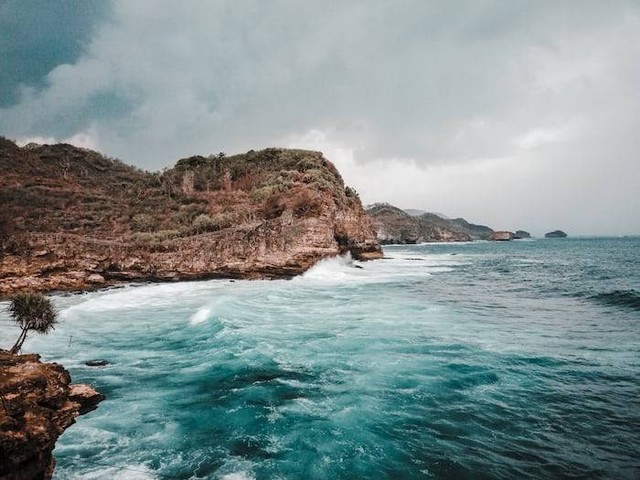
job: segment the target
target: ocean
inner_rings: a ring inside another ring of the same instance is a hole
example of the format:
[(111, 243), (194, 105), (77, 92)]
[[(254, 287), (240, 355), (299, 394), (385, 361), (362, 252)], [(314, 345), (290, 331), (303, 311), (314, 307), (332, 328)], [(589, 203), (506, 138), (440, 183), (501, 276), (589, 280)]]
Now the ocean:
[[(386, 246), (384, 260), (362, 263), (345, 258), (326, 260), (292, 281), (215, 281), (129, 286), (90, 293), (54, 296), (61, 322), (49, 336), (31, 335), (23, 350), (66, 365), (75, 383), (89, 382), (108, 397), (97, 410), (82, 417), (59, 438), (54, 454), (58, 460), (55, 479), (391, 479), (640, 478), (640, 238), (574, 238), (488, 243)], [(7, 349), (18, 334), (5, 312), (0, 313), (0, 338)], [(111, 364), (100, 368), (84, 366), (91, 359), (107, 359)]]

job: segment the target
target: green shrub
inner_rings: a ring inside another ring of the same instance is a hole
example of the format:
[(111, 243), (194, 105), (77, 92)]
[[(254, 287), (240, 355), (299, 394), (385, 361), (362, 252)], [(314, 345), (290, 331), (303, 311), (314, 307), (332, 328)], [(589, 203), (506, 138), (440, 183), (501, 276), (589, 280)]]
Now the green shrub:
[(191, 227), (192, 232), (198, 234), (208, 232), (217, 231), (230, 225), (232, 220), (230, 215), (226, 214), (215, 214), (217, 215), (199, 214), (193, 221)]
[(154, 218), (148, 214), (141, 213), (133, 215), (131, 222), (131, 226), (133, 231), (140, 232), (149, 232), (154, 230), (156, 223)]
[(134, 233), (132, 237), (134, 242), (137, 244), (154, 243), (161, 242), (172, 239), (177, 238), (181, 235), (179, 230), (162, 230), (155, 232), (140, 232)]

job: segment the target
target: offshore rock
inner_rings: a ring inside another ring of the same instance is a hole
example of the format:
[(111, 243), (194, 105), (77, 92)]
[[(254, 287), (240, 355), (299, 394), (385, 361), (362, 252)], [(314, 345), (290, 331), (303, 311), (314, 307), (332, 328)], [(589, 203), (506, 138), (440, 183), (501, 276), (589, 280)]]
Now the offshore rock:
[(566, 238), (568, 235), (564, 232), (560, 230), (556, 230), (545, 234), (545, 238)]
[(323, 258), (350, 252), (354, 258), (366, 260), (383, 257), (373, 227), (353, 189), (346, 187), (336, 168), (318, 152), (274, 148), (231, 156), (220, 154), (207, 157), (196, 156), (179, 160), (174, 168), (158, 173), (144, 172), (92, 151), (68, 145), (32, 145), (23, 149), (0, 136), (0, 298), (21, 291), (81, 290), (99, 288), (123, 282), (191, 280), (213, 278), (273, 278), (290, 277), (301, 273)]
[(85, 365), (92, 367), (100, 367), (110, 365), (108, 364), (112, 363), (107, 360), (103, 359), (97, 359), (93, 360), (89, 360), (85, 362), (84, 361)]
[(105, 397), (86, 384), (71, 385), (70, 375), (60, 364), (40, 362), (39, 355), (13, 355), (5, 351), (0, 350), (0, 454), (0, 477), (4, 480), (46, 480), (51, 478), (56, 463), (52, 453), (56, 440), (63, 431), (75, 422), (77, 416), (93, 410)]
[(495, 231), (491, 234), (490, 239), (492, 241), (509, 241), (513, 239), (515, 235), (511, 232), (507, 231)]
[(531, 238), (531, 234), (529, 232), (522, 230), (516, 230), (516, 231), (513, 237), (515, 239), (527, 239)]

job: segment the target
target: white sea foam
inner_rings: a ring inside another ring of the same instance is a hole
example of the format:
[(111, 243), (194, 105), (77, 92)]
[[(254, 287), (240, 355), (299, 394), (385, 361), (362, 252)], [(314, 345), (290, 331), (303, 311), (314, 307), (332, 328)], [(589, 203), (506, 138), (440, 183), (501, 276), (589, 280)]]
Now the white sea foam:
[(129, 286), (118, 289), (103, 291), (90, 296), (79, 303), (75, 303), (62, 310), (60, 314), (64, 318), (72, 316), (77, 312), (102, 312), (112, 310), (144, 309), (145, 307), (174, 306), (177, 296), (182, 302), (197, 298), (208, 292), (214, 292), (226, 286), (228, 282), (217, 280), (197, 282), (184, 282), (172, 284), (159, 284), (140, 286)]
[[(74, 475), (72, 479), (81, 480), (101, 480), (105, 479), (122, 480), (144, 480), (157, 478), (145, 465), (126, 465), (120, 467), (116, 466), (110, 467), (102, 467), (98, 469), (94, 469), (78, 475)], [(57, 472), (53, 479), (60, 479), (65, 478), (63, 472)]]
[(253, 480), (256, 478), (253, 472), (253, 462), (236, 458), (228, 458), (222, 466), (217, 470), (217, 478), (224, 480)]
[(320, 261), (300, 277), (296, 277), (303, 280), (321, 282), (332, 282), (346, 280), (355, 276), (359, 269), (357, 267), (349, 252), (345, 255), (324, 259)]
[(457, 266), (466, 264), (465, 259), (449, 254), (426, 254), (400, 251), (390, 253), (388, 258), (380, 261), (366, 262), (354, 261), (349, 254), (337, 257), (322, 260), (301, 276), (296, 278), (294, 282), (305, 284), (343, 284), (388, 282), (396, 280), (403, 281), (408, 277), (427, 277), (434, 273), (446, 272)]
[(196, 313), (191, 316), (190, 323), (193, 325), (199, 324), (205, 322), (210, 316), (212, 312), (212, 307), (201, 307)]
[(251, 480), (255, 478), (255, 476), (250, 472), (232, 472), (234, 473), (225, 474), (221, 476), (221, 480)]

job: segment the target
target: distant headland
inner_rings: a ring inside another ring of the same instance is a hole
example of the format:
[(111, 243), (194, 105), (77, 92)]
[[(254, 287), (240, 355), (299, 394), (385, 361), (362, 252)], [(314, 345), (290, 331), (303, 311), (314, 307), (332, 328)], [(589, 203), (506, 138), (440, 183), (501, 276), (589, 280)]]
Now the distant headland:
[(409, 209), (403, 210), (387, 203), (377, 203), (366, 208), (366, 212), (371, 218), (376, 231), (378, 241), (382, 244), (409, 244), (427, 242), (465, 242), (477, 240), (508, 241), (516, 239), (532, 238), (530, 234), (523, 230), (518, 230), (514, 233), (509, 231), (495, 230), (485, 225), (471, 223), (463, 218), (450, 219), (442, 214), (433, 213), (417, 209)]

